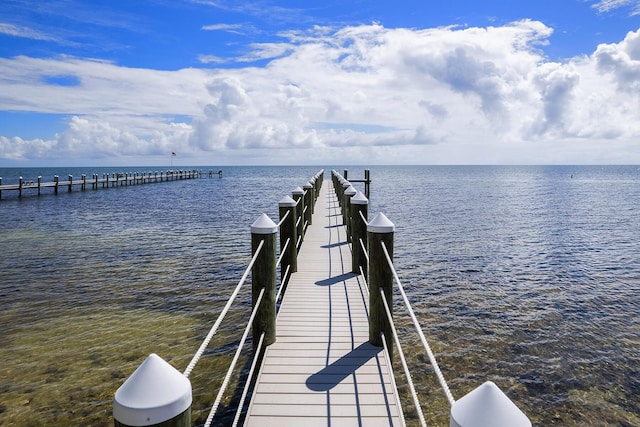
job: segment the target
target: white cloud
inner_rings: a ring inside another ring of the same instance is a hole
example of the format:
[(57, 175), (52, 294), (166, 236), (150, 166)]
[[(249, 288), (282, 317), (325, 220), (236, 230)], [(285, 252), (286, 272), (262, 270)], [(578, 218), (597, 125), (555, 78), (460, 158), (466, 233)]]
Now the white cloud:
[(25, 38), (36, 40), (47, 41), (52, 41), (59, 42), (60, 40), (56, 37), (46, 34), (28, 27), (20, 26), (8, 23), (4, 23), (0, 22), (0, 34), (3, 34), (16, 37)]
[(640, 14), (640, 2), (637, 0), (600, 0), (595, 3), (592, 7), (602, 13), (609, 12), (616, 9), (631, 6), (631, 15), (636, 15)]
[[(178, 150), (201, 160), (211, 153), (242, 164), (244, 155), (256, 156), (269, 163), (327, 162), (418, 163), (573, 163), (610, 161), (639, 162), (640, 152), (635, 143), (640, 135), (637, 113), (640, 102), (640, 32), (630, 32), (620, 43), (597, 46), (593, 53), (561, 62), (549, 62), (538, 48), (547, 42), (553, 30), (539, 22), (525, 20), (499, 27), (475, 28), (389, 29), (377, 24), (331, 30), (325, 27), (283, 34), (286, 43), (254, 45), (254, 59), (278, 57), (263, 67), (251, 67), (162, 71), (121, 67), (108, 62), (73, 58), (38, 59), (22, 57), (0, 60), (0, 109), (72, 114), (68, 129), (49, 141), (0, 138), (0, 157), (7, 159), (27, 158), (34, 151), (40, 159), (62, 152), (84, 158), (93, 157), (152, 155)], [(73, 76), (77, 84), (70, 86), (50, 84), (54, 76)], [(172, 120), (173, 115), (192, 119)]]
[(240, 35), (244, 35), (257, 32), (256, 28), (250, 24), (215, 24), (205, 25), (201, 27), (202, 30), (209, 31), (222, 31), (234, 34)]

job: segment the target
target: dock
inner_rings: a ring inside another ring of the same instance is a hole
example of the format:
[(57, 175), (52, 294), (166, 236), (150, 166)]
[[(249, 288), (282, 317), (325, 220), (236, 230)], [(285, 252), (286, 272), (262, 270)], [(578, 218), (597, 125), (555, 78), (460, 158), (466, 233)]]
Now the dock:
[[(389, 354), (399, 360), (421, 427), (427, 424), (393, 319), (393, 298), (395, 285), (429, 360), (425, 368), (433, 371), (451, 407), (450, 422), (451, 427), (531, 427), (530, 419), (492, 382), (487, 381), (456, 401), (428, 343), (393, 264), (394, 224), (381, 212), (368, 219), (368, 199), (335, 170), (330, 181), (325, 181), (323, 169), (302, 187), (296, 188), (278, 203), (280, 221), (278, 225), (264, 213), (251, 226), (252, 259), (235, 289), (183, 373), (152, 353), (114, 394), (114, 425), (121, 427), (140, 425), (191, 426), (191, 387), (189, 377), (251, 272), (252, 312), (204, 425), (278, 426), (404, 426), (405, 422)], [(253, 334), (253, 358), (240, 399), (231, 409), (235, 413), (232, 425), (224, 415), (216, 420), (216, 414), (231, 378), (238, 375), (236, 367), (250, 330)], [(279, 288), (276, 271), (279, 264), (281, 273)], [(280, 238), (280, 258), (277, 249), (278, 233)], [(244, 398), (251, 395), (248, 407)], [(371, 182), (366, 173), (364, 183)]]
[[(24, 193), (34, 193), (40, 196), (45, 189), (52, 189), (54, 194), (58, 194), (60, 189), (66, 188), (69, 193), (75, 188), (84, 191), (88, 189), (96, 190), (102, 188), (110, 188), (134, 185), (175, 181), (179, 180), (201, 178), (202, 172), (198, 170), (167, 170), (169, 171), (112, 173), (111, 174), (105, 173), (100, 176), (95, 173), (90, 177), (83, 173), (79, 179), (74, 179), (72, 175), (68, 175), (67, 180), (61, 180), (57, 175), (53, 177), (53, 181), (46, 182), (42, 180), (42, 176), (37, 176), (37, 181), (30, 180), (26, 180), (20, 177), (18, 184), (3, 184), (2, 176), (0, 179), (0, 201), (2, 198), (3, 192), (16, 191), (19, 198), (22, 198)], [(219, 176), (222, 177), (222, 171), (218, 171)], [(210, 171), (209, 175), (211, 178), (212, 174)]]
[(298, 257), (298, 271), (292, 274), (280, 307), (276, 323), (276, 342), (266, 348), (245, 421), (245, 426), (403, 426), (401, 408), (387, 354), (382, 348), (369, 344), (369, 294), (362, 276), (351, 273), (351, 251), (337, 198), (328, 188), (331, 182), (326, 181), (321, 190), (314, 209), (313, 224), (308, 227)]

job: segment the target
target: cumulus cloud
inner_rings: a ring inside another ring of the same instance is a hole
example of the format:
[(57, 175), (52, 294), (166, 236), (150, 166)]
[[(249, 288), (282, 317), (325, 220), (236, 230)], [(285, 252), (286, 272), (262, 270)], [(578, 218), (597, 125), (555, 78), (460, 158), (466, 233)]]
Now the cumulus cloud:
[[(541, 161), (549, 160), (538, 152), (570, 142), (573, 155), (588, 145), (592, 161), (598, 154), (587, 139), (622, 144), (640, 137), (637, 115), (640, 84), (640, 32), (631, 32), (619, 43), (599, 45), (593, 52), (562, 62), (550, 62), (541, 51), (553, 30), (540, 22), (525, 20), (498, 27), (474, 28), (389, 29), (377, 24), (336, 28), (319, 27), (281, 34), (283, 43), (252, 45), (254, 60), (272, 58), (266, 65), (168, 71), (126, 68), (109, 62), (66, 57), (47, 59), (21, 57), (0, 60), (0, 109), (69, 114), (68, 128), (51, 139), (27, 141), (6, 136), (0, 139), (0, 156), (11, 159), (29, 157), (29, 149), (43, 157), (60, 152), (99, 156), (123, 156), (159, 153), (176, 150), (194, 153), (279, 153), (268, 162), (282, 162), (281, 153), (286, 152), (286, 162), (344, 160), (346, 155), (378, 162), (397, 161), (418, 163), (437, 161), (455, 162), (529, 160), (533, 154)], [(56, 76), (73, 77), (74, 85), (52, 84)], [(214, 63), (218, 60), (203, 56), (200, 61)], [(250, 54), (235, 61), (249, 60)]]
[(603, 44), (599, 45), (595, 52), (594, 56), (598, 69), (604, 74), (611, 74), (613, 79), (622, 91), (631, 90), (637, 91), (640, 87), (640, 30), (633, 32), (629, 32), (623, 41), (617, 44)]

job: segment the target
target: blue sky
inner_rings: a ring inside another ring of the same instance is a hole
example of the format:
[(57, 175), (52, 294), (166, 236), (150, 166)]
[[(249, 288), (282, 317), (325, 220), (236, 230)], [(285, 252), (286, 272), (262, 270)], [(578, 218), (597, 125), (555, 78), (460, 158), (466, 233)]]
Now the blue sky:
[(251, 164), (495, 164), (640, 163), (640, 1), (619, 0), (503, 1), (241, 1), (185, 0), (109, 1), (54, 0), (50, 1), (5, 0), (0, 3), (0, 166), (81, 165), (164, 165), (173, 151), (184, 165)]

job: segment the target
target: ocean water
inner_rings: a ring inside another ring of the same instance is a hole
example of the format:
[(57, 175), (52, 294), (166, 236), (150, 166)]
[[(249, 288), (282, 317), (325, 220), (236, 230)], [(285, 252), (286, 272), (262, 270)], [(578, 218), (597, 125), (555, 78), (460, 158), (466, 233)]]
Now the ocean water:
[[(639, 166), (470, 167), (371, 166), (370, 216), (381, 210), (396, 226), (394, 259), (398, 273), (456, 400), (486, 381), (494, 381), (537, 425), (586, 426), (640, 426), (640, 184)], [(223, 167), (224, 176), (108, 189), (25, 195), (22, 199), (3, 191), (0, 208), (0, 426), (111, 425), (112, 394), (148, 355), (155, 352), (183, 372), (240, 278), (250, 258), (250, 224), (263, 212), (277, 219), (278, 201), (321, 169), (343, 171), (344, 166), (311, 167)], [(203, 424), (235, 349), (250, 310), (250, 289), (247, 285), (190, 378), (194, 387), (193, 421)], [(395, 317), (428, 424), (447, 426), (449, 407), (401, 304), (395, 297)], [(75, 169), (0, 169), (4, 184), (16, 183), (18, 178), (51, 181), (54, 174), (61, 176), (148, 169), (132, 168), (83, 168)], [(217, 422), (227, 423), (249, 359), (243, 358)], [(398, 381), (409, 426), (417, 421), (399, 368)], [(349, 178), (362, 179), (363, 167), (349, 167)]]

